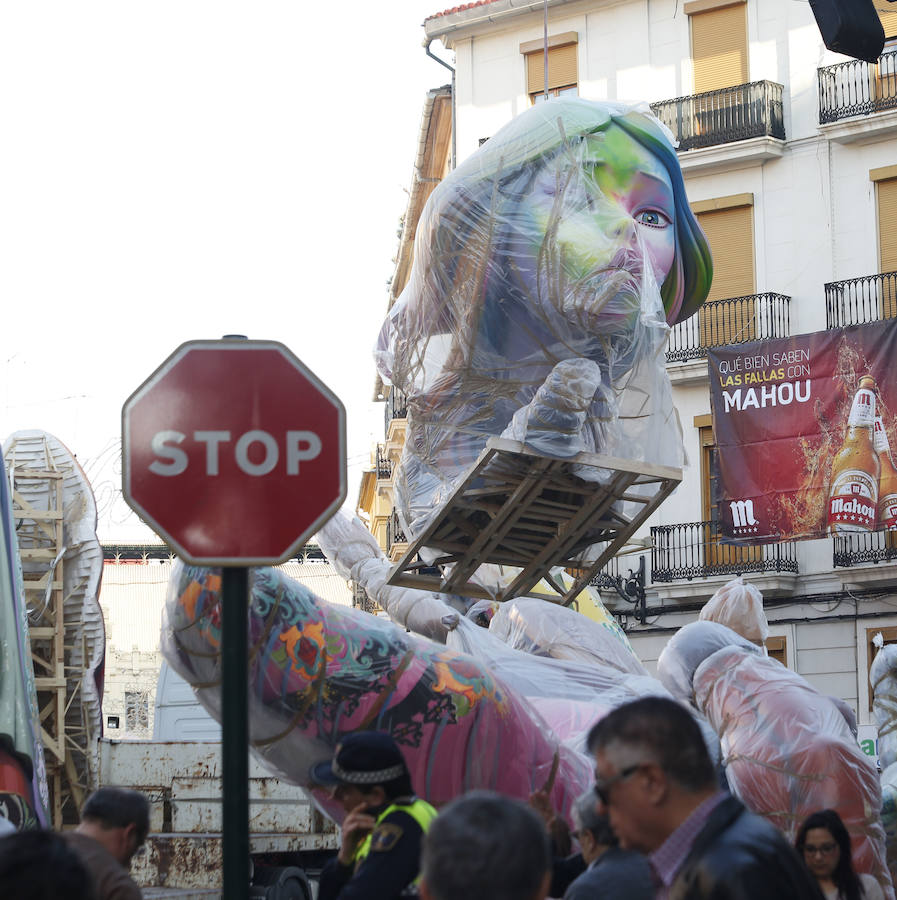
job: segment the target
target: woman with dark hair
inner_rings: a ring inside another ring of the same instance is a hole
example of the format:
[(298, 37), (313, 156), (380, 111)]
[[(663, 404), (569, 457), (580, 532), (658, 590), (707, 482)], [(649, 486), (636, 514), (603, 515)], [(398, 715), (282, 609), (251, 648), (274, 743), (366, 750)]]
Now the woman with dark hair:
[(881, 886), (871, 875), (856, 872), (853, 867), (850, 837), (841, 817), (831, 808), (811, 814), (801, 825), (795, 841), (795, 846), (811, 873), (815, 876), (826, 900), (883, 900), (884, 896)]

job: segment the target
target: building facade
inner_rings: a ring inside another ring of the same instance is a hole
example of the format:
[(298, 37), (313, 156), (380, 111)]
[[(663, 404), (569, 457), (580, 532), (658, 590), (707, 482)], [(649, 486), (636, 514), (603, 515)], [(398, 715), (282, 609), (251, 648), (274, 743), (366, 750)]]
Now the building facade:
[[(610, 574), (635, 572), (645, 557), (645, 616), (611, 589), (602, 595), (622, 621), (640, 657), (650, 668), (672, 632), (689, 620), (721, 585), (739, 573), (762, 591), (770, 627), (769, 651), (820, 689), (850, 702), (863, 726), (872, 723), (868, 672), (874, 634), (897, 641), (897, 544), (880, 532), (849, 541), (838, 537), (744, 548), (720, 545), (712, 497), (715, 447), (706, 360), (708, 347), (802, 334), (895, 316), (897, 304), (897, 4), (875, 0), (889, 42), (876, 65), (848, 59), (825, 49), (809, 5), (771, 0), (609, 0), (482, 0), (434, 14), (425, 21), (426, 40), (454, 55), (454, 95), (442, 88), (443, 105), (451, 104), (457, 160), (463, 160), (510, 119), (533, 103), (554, 95), (575, 94), (587, 99), (647, 103), (675, 135), (689, 201), (708, 239), (715, 260), (710, 300), (699, 314), (672, 329), (666, 358), (688, 458), (682, 483), (639, 534), (644, 551), (614, 560)], [(358, 504), (385, 547), (398, 559), (404, 538), (391, 506), (390, 473), (401, 452), (403, 401), (378, 381), (376, 393), (386, 400), (386, 435)], [(418, 160), (414, 178), (442, 177), (450, 164), (447, 141), (427, 140), (433, 125), (432, 108), (424, 114)], [(419, 206), (409, 205), (389, 302), (394, 303), (406, 281)]]

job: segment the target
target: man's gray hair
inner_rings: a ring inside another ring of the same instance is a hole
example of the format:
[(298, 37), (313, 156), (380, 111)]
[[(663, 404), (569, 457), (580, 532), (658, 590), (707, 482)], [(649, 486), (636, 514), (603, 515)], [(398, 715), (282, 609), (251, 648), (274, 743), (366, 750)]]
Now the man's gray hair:
[(530, 900), (542, 896), (540, 890), (551, 867), (551, 855), (548, 836), (542, 821), (533, 810), (521, 802), (487, 791), (474, 791), (455, 800), (443, 808), (430, 827), (424, 839), (422, 857), (422, 878), (434, 900)]
[(590, 754), (599, 750), (615, 753), (619, 747), (630, 757), (626, 762), (615, 760), (620, 765), (629, 765), (639, 762), (654, 762), (683, 789), (696, 792), (716, 783), (715, 771), (701, 730), (691, 713), (680, 703), (668, 698), (652, 696), (639, 699), (618, 707), (597, 723), (589, 732), (587, 743)]
[(598, 802), (595, 791), (591, 789), (579, 797), (574, 804), (572, 812), (575, 827), (577, 831), (585, 830), (590, 832), (598, 844), (609, 846), (614, 846), (617, 842), (608, 817), (598, 812)]

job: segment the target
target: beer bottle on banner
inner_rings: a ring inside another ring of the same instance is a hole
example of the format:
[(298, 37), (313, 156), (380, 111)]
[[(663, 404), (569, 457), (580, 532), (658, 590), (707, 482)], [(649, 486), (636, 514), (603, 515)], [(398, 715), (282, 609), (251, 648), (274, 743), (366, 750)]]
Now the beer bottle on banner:
[(828, 511), (828, 529), (830, 533), (873, 531), (876, 524), (880, 469), (879, 459), (874, 449), (873, 432), (876, 407), (874, 378), (862, 376), (851, 406), (845, 440), (832, 465)]
[(876, 417), (874, 427), (874, 448), (878, 456), (880, 464), (879, 496), (878, 509), (878, 525), (888, 530), (897, 530), (897, 471), (892, 460), (888, 438), (881, 417)]

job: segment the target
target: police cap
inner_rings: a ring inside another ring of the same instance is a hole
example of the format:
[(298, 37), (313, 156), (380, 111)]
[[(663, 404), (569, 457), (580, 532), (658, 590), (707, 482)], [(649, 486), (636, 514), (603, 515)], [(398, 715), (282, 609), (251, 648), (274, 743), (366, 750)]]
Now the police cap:
[(388, 783), (406, 774), (408, 770), (401, 752), (392, 737), (386, 733), (370, 731), (362, 731), (349, 734), (337, 745), (333, 759), (312, 766), (310, 774), (315, 783), (323, 785), (343, 783), (358, 785), (374, 785)]

